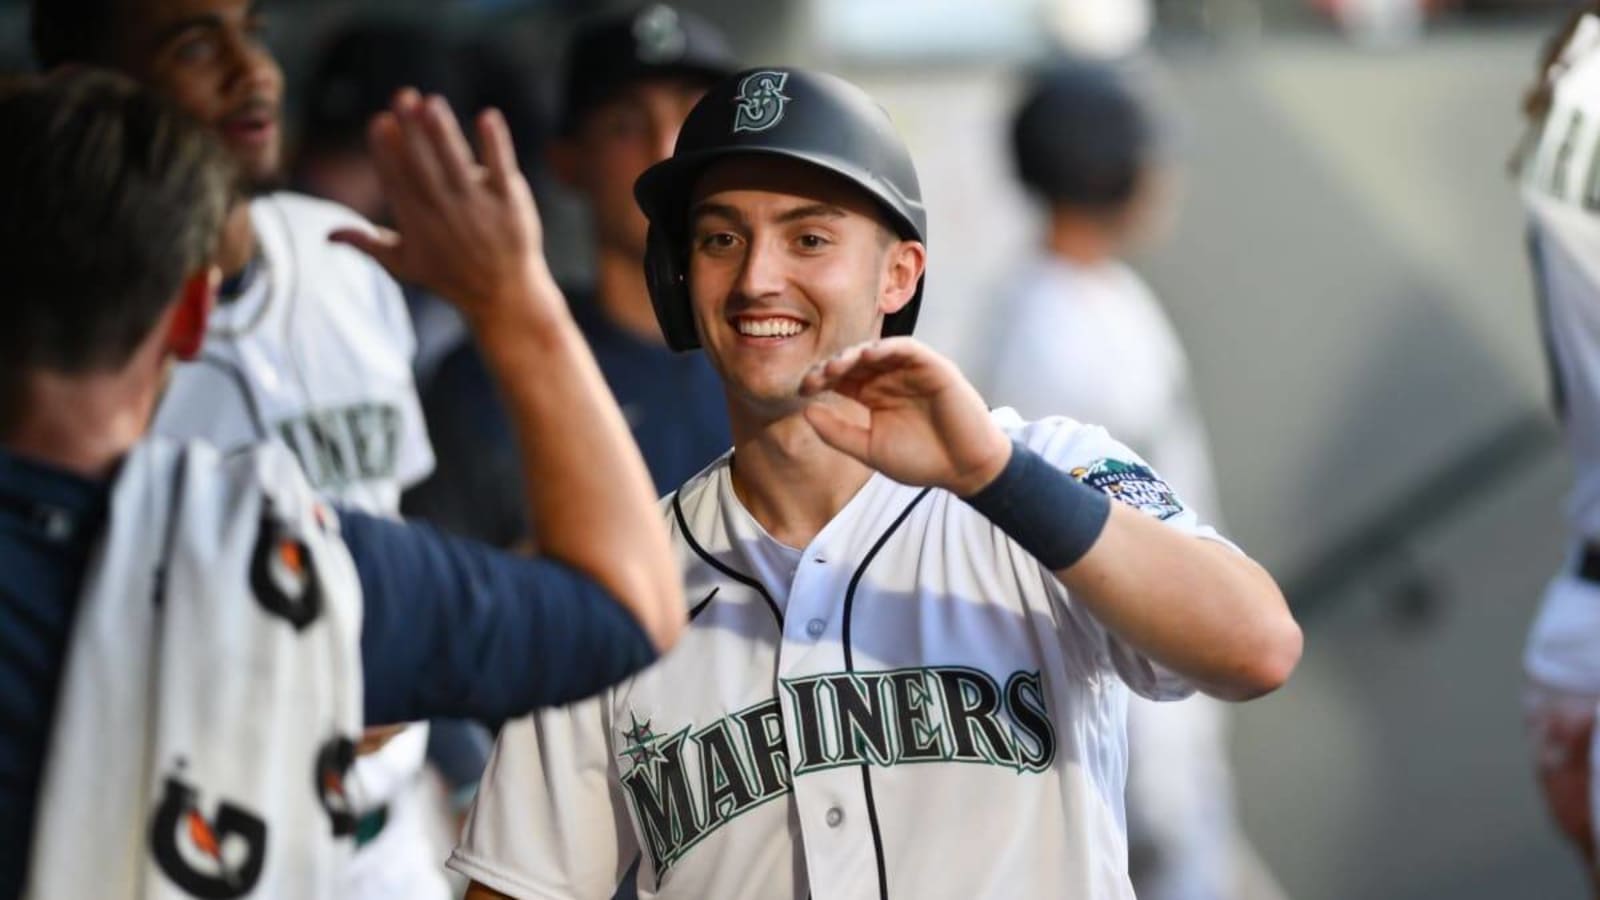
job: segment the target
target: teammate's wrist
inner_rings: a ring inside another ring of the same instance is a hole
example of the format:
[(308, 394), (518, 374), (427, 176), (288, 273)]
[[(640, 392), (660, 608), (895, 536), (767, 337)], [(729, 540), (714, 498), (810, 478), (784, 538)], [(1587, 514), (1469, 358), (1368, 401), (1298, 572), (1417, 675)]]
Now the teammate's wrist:
[(553, 275), (541, 258), (526, 265), (522, 274), (496, 283), (487, 294), (465, 308), (464, 313), (468, 325), (482, 341), (504, 331), (531, 328), (551, 327), (570, 318), (570, 312)]
[(1026, 447), (1013, 441), (1011, 455), (996, 478), (965, 501), (1052, 571), (1067, 569), (1084, 556), (1098, 539), (1110, 514), (1110, 500), (1106, 495), (1063, 472)]

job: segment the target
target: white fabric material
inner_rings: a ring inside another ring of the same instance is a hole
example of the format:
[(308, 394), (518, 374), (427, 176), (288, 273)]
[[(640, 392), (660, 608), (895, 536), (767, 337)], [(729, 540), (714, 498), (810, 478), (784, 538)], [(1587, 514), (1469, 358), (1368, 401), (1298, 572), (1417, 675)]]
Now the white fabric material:
[[(804, 550), (782, 617), (751, 583), (753, 546), (769, 541), (736, 498), (725, 456), (676, 493), (686, 527), (680, 527), (671, 496), (664, 502), (691, 604), (702, 604), (682, 642), (657, 665), (595, 699), (511, 722), (501, 733), (453, 868), (515, 898), (606, 898), (641, 847), (640, 898), (877, 898), (880, 885), (875, 844), (881, 844), (890, 895), (923, 898), (1130, 898), (1122, 803), (1126, 758), (1124, 724), (1129, 688), (1152, 697), (1182, 697), (1190, 688), (1108, 633), (1040, 564), (960, 499), (873, 476)], [(995, 416), (1006, 430), (1064, 471), (1135, 456), (1101, 430), (1061, 418), (1028, 424), (1006, 409)], [(1187, 533), (1222, 540), (1190, 510), (1174, 510), (1165, 523)]]
[[(291, 448), (316, 490), (344, 506), (377, 515), (398, 516), (401, 492), (432, 473), (434, 459), (415, 386), (412, 364), (416, 343), (401, 289), (381, 267), (359, 252), (326, 239), (337, 228), (368, 226), (359, 216), (341, 205), (282, 191), (251, 201), (251, 218), (263, 266), (242, 297), (214, 310), (201, 360), (178, 366), (152, 426), (155, 433), (186, 439), (202, 439), (226, 451), (271, 440)], [(360, 814), (422, 789), (423, 755), (393, 741), (358, 761), (353, 779), (367, 788), (353, 798)], [(433, 848), (422, 841), (421, 804), (412, 801), (392, 808), (386, 829), (413, 836), (411, 845), (395, 838), (363, 847), (351, 872), (357, 883), (369, 883), (385, 872), (410, 869)], [(426, 724), (416, 724), (412, 743), (426, 744)], [(387, 897), (351, 889), (351, 898)], [(444, 900), (445, 891), (412, 895)]]
[(251, 215), (263, 265), (244, 296), (215, 310), (200, 360), (178, 366), (152, 426), (155, 433), (183, 439), (203, 439), (226, 451), (270, 440), (283, 442), (295, 452), (315, 489), (341, 504), (375, 514), (395, 514), (402, 489), (423, 480), (435, 465), (412, 374), (415, 341), (400, 288), (381, 268), (356, 250), (327, 241), (330, 231), (367, 224), (344, 207), (292, 193), (277, 193), (252, 201)]
[[(1188, 505), (1215, 521), (1218, 503), (1207, 437), (1193, 399), (1188, 362), (1174, 328), (1151, 291), (1133, 270), (1118, 260), (1083, 266), (1049, 255), (1021, 267), (1006, 294), (989, 349), (988, 399), (1032, 417), (1063, 414), (1100, 425), (1147, 459)], [(1223, 900), (1236, 896), (1232, 846), (1244, 840), (1235, 821), (1231, 767), (1227, 757), (1227, 709), (1220, 701), (1199, 694), (1180, 703), (1158, 703), (1134, 697), (1129, 706), (1130, 767), (1127, 802), (1133, 880), (1145, 900)]]
[(1600, 218), (1596, 214), (1600, 198), (1600, 64), (1600, 26), (1591, 15), (1579, 26), (1554, 71), (1552, 106), (1525, 167), (1522, 194), (1529, 218), (1531, 259), (1545, 311), (1547, 340), (1553, 370), (1565, 393), (1563, 432), (1576, 472), (1566, 511), (1574, 549), (1546, 590), (1523, 656), (1530, 677), (1549, 686), (1580, 693), (1600, 693), (1600, 589), (1574, 576), (1580, 543), (1600, 539)]
[[(318, 788), (343, 774), (319, 770), (321, 753), (334, 742), (353, 740), (361, 727), (360, 596), (353, 565), (337, 533), (336, 518), (320, 506), (289, 454), (272, 446), (221, 460), (211, 448), (150, 440), (126, 459), (113, 490), (107, 534), (90, 567), (69, 650), (40, 800), (28, 896), (42, 900), (65, 898), (293, 897), (310, 899), (343, 897), (342, 880), (352, 841), (337, 837)], [(311, 583), (319, 585), (320, 613), (298, 623), (261, 600), (276, 590), (297, 604)], [(257, 570), (273, 580), (270, 592), (252, 585)], [(187, 877), (213, 891), (181, 889)], [(294, 540), (302, 552), (284, 550)]]

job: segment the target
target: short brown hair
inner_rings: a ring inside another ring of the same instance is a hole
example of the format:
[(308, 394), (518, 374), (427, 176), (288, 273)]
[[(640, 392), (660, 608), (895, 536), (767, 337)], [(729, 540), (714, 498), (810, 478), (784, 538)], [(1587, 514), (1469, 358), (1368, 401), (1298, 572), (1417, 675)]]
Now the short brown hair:
[(0, 265), (8, 279), (0, 307), (0, 374), (11, 380), (22, 371), (45, 369), (69, 374), (119, 368), (148, 335), (189, 276), (206, 264), (214, 252), (230, 196), (231, 166), (208, 130), (129, 79), (106, 72), (82, 69), (45, 77), (23, 77), (0, 84), (0, 194), (9, 198), (7, 215), (0, 217)]

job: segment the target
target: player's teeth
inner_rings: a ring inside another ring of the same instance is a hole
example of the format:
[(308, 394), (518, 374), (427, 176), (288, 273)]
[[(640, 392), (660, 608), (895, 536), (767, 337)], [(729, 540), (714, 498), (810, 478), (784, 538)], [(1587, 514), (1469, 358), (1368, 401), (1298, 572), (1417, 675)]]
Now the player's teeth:
[(748, 336), (761, 337), (788, 337), (799, 333), (805, 327), (800, 323), (793, 320), (780, 318), (764, 320), (739, 320), (738, 327), (740, 333)]

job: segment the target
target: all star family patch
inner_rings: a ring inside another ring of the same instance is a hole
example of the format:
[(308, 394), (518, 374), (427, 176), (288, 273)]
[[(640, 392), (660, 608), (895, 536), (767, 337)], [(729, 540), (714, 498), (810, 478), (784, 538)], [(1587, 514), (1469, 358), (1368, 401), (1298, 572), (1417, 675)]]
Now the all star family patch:
[(1165, 520), (1183, 511), (1184, 507), (1171, 488), (1148, 467), (1142, 464), (1107, 458), (1101, 458), (1087, 465), (1070, 469), (1070, 476), (1107, 494), (1112, 498), (1157, 518)]

